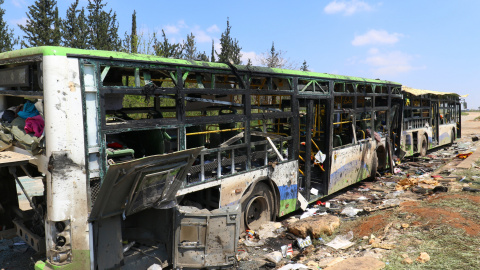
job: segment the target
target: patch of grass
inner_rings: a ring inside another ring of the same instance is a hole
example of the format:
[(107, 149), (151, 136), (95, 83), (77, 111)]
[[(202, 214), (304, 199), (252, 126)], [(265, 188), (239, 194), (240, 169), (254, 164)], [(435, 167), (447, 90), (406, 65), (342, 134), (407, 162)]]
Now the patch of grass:
[[(400, 237), (399, 242), (410, 243), (405, 245), (399, 245), (397, 249), (393, 250), (386, 258), (388, 264), (385, 269), (473, 269), (477, 269), (480, 264), (480, 252), (479, 248), (480, 242), (480, 238), (467, 235), (463, 230), (450, 227), (450, 226), (443, 225), (432, 230), (425, 230), (419, 229), (408, 234)], [(416, 262), (410, 265), (402, 264), (403, 257), (400, 255), (406, 252), (413, 261), (419, 256), (420, 252), (427, 252), (430, 257), (430, 261), (423, 264)]]
[(480, 121), (480, 116), (479, 116), (475, 118), (474, 121)]
[[(471, 168), (473, 169), (461, 170), (461, 172), (456, 172), (458, 173), (454, 174), (462, 177), (464, 176), (467, 178), (461, 182), (464, 183), (471, 183), (473, 188), (479, 188), (480, 186), (480, 170), (479, 170), (475, 168)], [(476, 166), (480, 166), (480, 160), (477, 160), (475, 163)]]
[[(478, 210), (480, 206), (479, 204), (467, 199), (463, 198), (450, 198), (443, 200), (444, 199), (435, 200), (427, 205), (431, 207), (448, 208), (456, 209), (455, 211), (459, 213), (463, 216), (467, 218), (475, 220), (480, 222), (480, 216)], [(468, 194), (469, 195), (474, 196), (473, 192)]]
[(465, 112), (461, 112), (461, 115), (469, 115), (469, 113)]

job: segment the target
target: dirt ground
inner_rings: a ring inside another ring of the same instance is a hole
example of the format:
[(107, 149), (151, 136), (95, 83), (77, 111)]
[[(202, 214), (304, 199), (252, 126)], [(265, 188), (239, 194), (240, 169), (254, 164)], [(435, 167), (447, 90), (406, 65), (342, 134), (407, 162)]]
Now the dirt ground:
[[(462, 136), (451, 146), (446, 146), (434, 149), (424, 158), (411, 158), (404, 161), (397, 167), (402, 171), (393, 175), (385, 174), (372, 182), (362, 182), (325, 199), (338, 209), (326, 209), (329, 214), (339, 216), (342, 222), (333, 235), (325, 235), (321, 240), (313, 239), (311, 246), (302, 249), (297, 246), (296, 237), (288, 232), (277, 234), (277, 246), (265, 245), (258, 247), (249, 247), (241, 243), (239, 249), (244, 250), (243, 259), (239, 264), (239, 269), (283, 269), (330, 269), (402, 269), (480, 269), (480, 216), (478, 211), (480, 204), (480, 192), (471, 192), (480, 189), (480, 160), (470, 160), (473, 165), (469, 170), (456, 168), (462, 161), (455, 156), (460, 153), (480, 151), (480, 142), (471, 140), (473, 136), (480, 135), (480, 121), (473, 120), (480, 115), (479, 111), (462, 116)], [(277, 263), (270, 262), (264, 258), (269, 252), (280, 251), (281, 246), (289, 243), (293, 246), (293, 258), (283, 258)], [(353, 232), (352, 246), (345, 249), (337, 249), (324, 245), (336, 237), (348, 235), (349, 231)], [(358, 209), (368, 209), (373, 211), (363, 211), (352, 217), (339, 214), (341, 210), (349, 206)], [(380, 263), (379, 267), (371, 265), (363, 267), (360, 261), (366, 257), (375, 258)], [(419, 183), (404, 189), (399, 183), (406, 179), (413, 179)], [(385, 201), (393, 202), (395, 206), (377, 210)], [(278, 221), (286, 224), (292, 216)], [(304, 212), (300, 211), (293, 216), (298, 217)], [(346, 261), (353, 262), (349, 267)], [(292, 267), (300, 262), (304, 268), (299, 265)], [(472, 191), (463, 191), (468, 187)]]

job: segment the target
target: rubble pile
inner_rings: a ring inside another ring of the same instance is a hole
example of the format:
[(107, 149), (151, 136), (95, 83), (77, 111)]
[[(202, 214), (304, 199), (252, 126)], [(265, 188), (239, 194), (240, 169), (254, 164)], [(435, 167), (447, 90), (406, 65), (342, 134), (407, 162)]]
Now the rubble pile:
[[(478, 139), (472, 142), (460, 143), (439, 150), (424, 157), (414, 157), (406, 159), (402, 163), (398, 163), (393, 174), (385, 172), (373, 182), (362, 182), (341, 193), (322, 200), (299, 214), (269, 225), (270, 234), (265, 239), (266, 231), (262, 229), (252, 237), (241, 241), (240, 269), (251, 269), (256, 267), (262, 269), (323, 269), (328, 270), (351, 269), (383, 269), (388, 263), (385, 259), (387, 254), (404, 244), (399, 239), (402, 234), (418, 228), (424, 225), (416, 215), (402, 209), (409, 209), (417, 204), (443, 194), (454, 192), (480, 192), (480, 189), (470, 187), (472, 182), (480, 180), (479, 176), (459, 176), (456, 166), (462, 162), (465, 153), (475, 153)], [(419, 247), (411, 252), (397, 255), (400, 263), (406, 265), (427, 264), (431, 261), (430, 255)], [(337, 231), (341, 224), (363, 218), (370, 222), (377, 232), (376, 234), (365, 234), (360, 227), (347, 232)], [(382, 211), (396, 210), (400, 217), (394, 222), (388, 222), (388, 215), (383, 215)], [(418, 247), (420, 243), (413, 243)]]

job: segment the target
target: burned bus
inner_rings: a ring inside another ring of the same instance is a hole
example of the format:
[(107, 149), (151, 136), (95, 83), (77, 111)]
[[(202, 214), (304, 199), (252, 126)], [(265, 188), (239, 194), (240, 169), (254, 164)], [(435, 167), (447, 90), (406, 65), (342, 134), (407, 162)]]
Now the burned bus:
[(404, 99), (403, 112), (403, 124), (400, 147), (402, 151), (401, 156), (410, 156), (417, 154), (424, 157), (429, 149), (453, 143), (455, 139), (461, 137), (461, 109), (460, 96), (455, 93), (451, 93), (416, 89), (408, 87), (402, 86), (402, 91)]
[[(0, 133), (2, 188), (0, 220), (4, 228), (15, 228), (18, 235), (38, 251), (46, 253), (46, 260), (37, 262), (36, 269), (143, 269), (154, 263), (181, 268), (221, 267), (233, 264), (239, 230), (258, 228), (261, 223), (283, 216), (352, 184), (375, 175), (377, 170), (392, 167), (394, 145), (400, 145), (401, 119), (403, 102), (400, 83), (312, 72), (163, 58), (157, 56), (53, 47), (39, 47), (19, 50), (0, 54), (0, 109), (3, 113)], [(21, 176), (43, 181), (44, 190), (41, 196), (31, 196), (23, 189), (31, 209), (20, 210), (15, 183), (22, 187)], [(44, 124), (33, 124), (33, 133), (26, 129), (33, 116)]]

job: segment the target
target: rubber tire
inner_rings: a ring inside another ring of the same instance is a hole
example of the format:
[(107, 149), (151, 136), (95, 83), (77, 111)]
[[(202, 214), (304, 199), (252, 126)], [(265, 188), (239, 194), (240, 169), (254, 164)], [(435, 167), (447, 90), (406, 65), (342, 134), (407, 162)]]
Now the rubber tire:
[(455, 141), (455, 134), (453, 129), (451, 132), (451, 143), (452, 145)]
[(426, 156), (428, 148), (428, 143), (427, 139), (425, 135), (423, 135), (422, 138), (420, 150), (420, 156)]
[(247, 229), (258, 230), (261, 225), (266, 222), (273, 220), (274, 214), (274, 199), (273, 194), (270, 188), (267, 184), (263, 183), (257, 183), (252, 191), (248, 197), (242, 202), (241, 229), (243, 232)]

